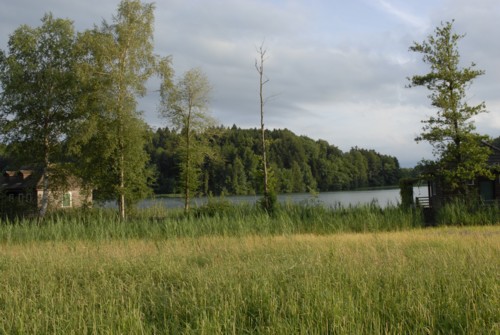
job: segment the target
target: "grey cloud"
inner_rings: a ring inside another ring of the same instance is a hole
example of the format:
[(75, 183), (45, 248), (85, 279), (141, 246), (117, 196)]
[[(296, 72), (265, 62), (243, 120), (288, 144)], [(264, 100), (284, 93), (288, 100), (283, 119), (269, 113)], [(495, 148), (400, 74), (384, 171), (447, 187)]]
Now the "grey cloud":
[[(255, 49), (263, 40), (268, 51), (265, 72), (270, 80), (264, 89), (267, 96), (276, 96), (266, 104), (266, 124), (270, 127), (288, 128), (299, 134), (325, 139), (345, 150), (355, 145), (372, 148), (398, 157), (405, 166), (413, 165), (423, 157), (430, 158), (432, 153), (427, 146), (413, 141), (421, 126), (420, 121), (434, 112), (427, 99), (428, 92), (420, 88), (406, 89), (406, 77), (429, 71), (418, 56), (407, 51), (413, 41), (422, 42), (441, 21), (456, 19), (457, 32), (468, 34), (459, 47), (465, 63), (472, 61), (487, 72), (471, 86), (472, 101), (485, 101), (491, 113), (478, 120), (478, 129), (493, 135), (499, 132), (500, 86), (500, 39), (494, 37), (500, 17), (500, 4), (495, 0), (479, 0), (472, 3), (467, 0), (413, 1), (398, 3), (392, 0), (375, 1), (359, 0), (346, 2), (328, 1), (201, 0), (166, 0), (156, 2), (155, 46), (157, 54), (173, 56), (173, 65), (178, 76), (189, 68), (200, 66), (208, 75), (214, 88), (211, 106), (215, 117), (223, 124), (229, 126), (258, 127), (258, 79), (254, 64), (257, 53)], [(110, 20), (119, 1), (91, 1), (81, 2), (50, 0), (39, 2), (19, 0), (15, 2), (4, 1), (0, 10), (0, 48), (5, 48), (8, 34), (21, 23), (37, 25), (44, 12), (53, 11), (56, 16), (72, 18), (78, 30), (88, 28), (104, 19)], [(154, 125), (164, 125), (166, 121), (157, 118), (158, 95), (152, 93), (140, 102), (147, 121)], [(154, 93), (156, 83), (152, 80), (150, 91)]]

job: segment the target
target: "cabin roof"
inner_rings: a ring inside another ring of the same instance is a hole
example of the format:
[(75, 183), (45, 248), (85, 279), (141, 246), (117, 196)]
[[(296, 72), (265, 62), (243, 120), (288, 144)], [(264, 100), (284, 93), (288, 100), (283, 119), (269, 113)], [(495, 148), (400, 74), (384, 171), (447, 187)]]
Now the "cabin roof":
[(493, 145), (483, 141), (483, 144), (489, 147), (492, 151), (492, 152), (488, 158), (488, 165), (492, 166), (495, 165), (500, 165), (500, 148), (497, 147)]
[(41, 178), (42, 174), (33, 170), (29, 170), (23, 169), (24, 170), (11, 171), (13, 170), (4, 171), (0, 176), (0, 192), (11, 191), (22, 191), (28, 189), (36, 189)]

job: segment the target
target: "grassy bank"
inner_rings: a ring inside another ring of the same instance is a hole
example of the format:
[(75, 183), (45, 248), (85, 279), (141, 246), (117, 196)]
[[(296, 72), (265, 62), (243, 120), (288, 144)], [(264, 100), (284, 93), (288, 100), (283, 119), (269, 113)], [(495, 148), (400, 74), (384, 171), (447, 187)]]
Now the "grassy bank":
[[(37, 225), (35, 220), (17, 220), (3, 221), (0, 225), (0, 242), (10, 242), (15, 243), (35, 241), (98, 240), (131, 239), (163, 239), (210, 236), (237, 236), (258, 235), (262, 236), (292, 234), (327, 234), (353, 232), (373, 232), (398, 231), (419, 228), (425, 225), (422, 213), (417, 210), (407, 210), (393, 206), (381, 208), (375, 204), (350, 207), (338, 207), (329, 208), (313, 202), (298, 204), (282, 204), (272, 215), (262, 211), (258, 206), (245, 204), (233, 205), (229, 202), (217, 200), (199, 208), (195, 208), (189, 215), (185, 215), (181, 209), (169, 209), (160, 206), (143, 209), (132, 213), (126, 222), (120, 221), (115, 210), (98, 208), (85, 211), (68, 211), (55, 213), (46, 218), (42, 224)], [(454, 203), (446, 206), (435, 215), (437, 225), (473, 226), (497, 224), (500, 220), (500, 206), (483, 206)]]
[(178, 238), (164, 240), (130, 239), (108, 240), (75, 240), (0, 244), (0, 333), (5, 334), (119, 334), (296, 334), (300, 333), (315, 334), (498, 334), (500, 330), (500, 226), (492, 227), (427, 229), (408, 232), (321, 235), (310, 235)]
[(0, 225), (0, 242), (17, 243), (35, 241), (89, 240), (94, 241), (122, 239), (167, 239), (189, 237), (216, 236), (237, 236), (258, 235), (262, 236), (290, 234), (328, 234), (344, 232), (365, 232), (405, 230), (422, 226), (422, 218), (419, 212), (406, 211), (396, 207), (381, 209), (376, 206), (363, 206), (344, 208), (328, 208), (315, 204), (304, 204), (300, 205), (286, 204), (270, 215), (251, 205), (233, 205), (223, 202), (213, 202), (208, 205), (197, 209), (188, 215), (177, 209), (171, 210), (160, 207), (149, 208), (133, 213), (126, 222), (120, 221), (114, 210), (98, 209), (83, 211), (56, 213), (49, 217), (39, 226), (28, 220), (14, 220)]

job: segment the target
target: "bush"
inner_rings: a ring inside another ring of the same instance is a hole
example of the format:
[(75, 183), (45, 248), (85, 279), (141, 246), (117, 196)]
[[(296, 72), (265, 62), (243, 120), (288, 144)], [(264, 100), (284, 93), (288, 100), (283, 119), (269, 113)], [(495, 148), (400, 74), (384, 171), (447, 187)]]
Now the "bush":
[(208, 217), (213, 217), (217, 215), (222, 216), (228, 214), (234, 206), (230, 201), (223, 198), (223, 197), (219, 198), (209, 197), (207, 203), (201, 206), (194, 209), (194, 213), (195, 217), (207, 216)]
[(273, 214), (278, 208), (279, 203), (278, 202), (276, 193), (274, 191), (270, 191), (262, 197), (259, 203), (261, 207), (261, 208), (269, 214)]

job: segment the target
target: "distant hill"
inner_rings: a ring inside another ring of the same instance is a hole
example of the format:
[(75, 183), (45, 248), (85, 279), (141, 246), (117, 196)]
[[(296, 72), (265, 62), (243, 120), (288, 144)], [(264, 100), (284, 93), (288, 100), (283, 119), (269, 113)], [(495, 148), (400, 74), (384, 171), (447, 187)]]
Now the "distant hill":
[[(269, 141), (269, 160), (277, 193), (317, 191), (331, 191), (369, 187), (396, 185), (401, 177), (401, 170), (397, 158), (379, 153), (373, 150), (363, 149), (357, 147), (345, 152), (323, 140), (314, 140), (305, 136), (299, 136), (286, 129), (267, 130), (266, 137)], [(200, 194), (233, 194), (240, 195), (261, 193), (260, 137), (258, 129), (242, 129), (234, 126), (230, 128), (220, 127), (215, 129), (217, 134), (210, 142), (217, 155), (216, 159), (206, 160), (202, 172)], [(175, 148), (179, 140), (179, 134), (166, 127), (152, 131), (152, 141), (147, 148), (152, 164), (157, 169), (157, 178), (154, 188), (155, 193), (174, 193), (178, 192), (179, 171), (178, 166), (179, 160), (175, 153)]]

